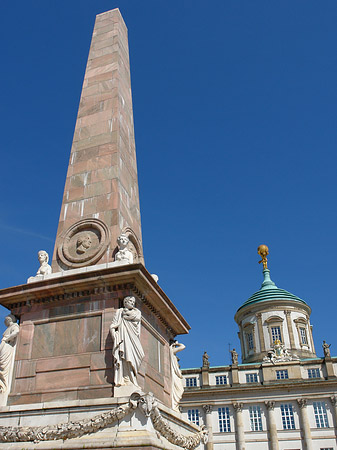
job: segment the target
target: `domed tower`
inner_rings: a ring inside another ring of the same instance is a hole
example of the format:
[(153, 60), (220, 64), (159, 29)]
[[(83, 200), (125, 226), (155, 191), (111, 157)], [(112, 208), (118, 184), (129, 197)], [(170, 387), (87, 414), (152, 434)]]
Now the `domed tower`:
[(286, 360), (316, 357), (310, 322), (311, 309), (306, 302), (293, 294), (277, 287), (270, 277), (270, 271), (267, 266), (268, 246), (260, 245), (258, 251), (262, 258), (264, 280), (260, 289), (251, 296), (238, 310), (235, 315), (235, 320), (239, 327), (239, 336), (241, 344), (242, 358), (243, 363), (255, 362), (282, 357)]

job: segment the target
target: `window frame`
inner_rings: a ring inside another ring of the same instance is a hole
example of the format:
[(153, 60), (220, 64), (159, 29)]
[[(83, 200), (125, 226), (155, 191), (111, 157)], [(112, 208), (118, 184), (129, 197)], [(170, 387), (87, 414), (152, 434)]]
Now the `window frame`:
[[(247, 384), (254, 383), (258, 383), (258, 374), (257, 372), (254, 372), (250, 373), (246, 373), (246, 382)], [(253, 380), (249, 380), (250, 377), (252, 377), (255, 379)]]
[[(185, 380), (185, 386), (188, 387), (197, 387), (197, 377), (186, 377)], [(193, 382), (191, 381), (194, 380)], [(193, 384), (190, 384), (191, 383)]]
[[(288, 369), (278, 369), (280, 370), (276, 370), (276, 379), (279, 380), (286, 380), (284, 379), (288, 380), (289, 378), (289, 376)], [(284, 376), (281, 375), (283, 374)]]
[(187, 412), (188, 420), (192, 423), (198, 426), (200, 426), (200, 414), (199, 409), (195, 408), (191, 408), (193, 409), (188, 409)]
[[(227, 385), (228, 383), (228, 378), (226, 374), (222, 374), (224, 375), (215, 375), (215, 385), (219, 386), (222, 385)], [(220, 378), (225, 380), (225, 382), (223, 383), (218, 382)]]
[[(328, 428), (330, 427), (328, 418), (327, 413), (326, 403), (323, 401), (314, 401), (313, 404), (315, 423), (316, 421), (316, 428)], [(321, 407), (321, 411), (317, 410)], [(323, 425), (321, 424), (324, 423)]]
[(280, 405), (281, 415), (283, 430), (292, 430), (296, 429), (295, 424), (294, 413), (294, 409), (292, 404), (290, 403), (284, 403)]
[(263, 431), (262, 420), (262, 416), (261, 407), (258, 405), (253, 405), (249, 406), (249, 411), (250, 425), (251, 431)]
[(230, 415), (229, 411), (229, 407), (224, 406), (226, 407), (219, 407), (218, 410), (218, 422), (219, 432), (222, 433), (230, 433), (231, 431)]

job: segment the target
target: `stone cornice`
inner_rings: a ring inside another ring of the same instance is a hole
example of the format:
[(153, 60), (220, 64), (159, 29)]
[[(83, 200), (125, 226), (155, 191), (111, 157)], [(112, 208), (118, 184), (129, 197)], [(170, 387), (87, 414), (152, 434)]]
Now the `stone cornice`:
[(237, 311), (234, 318), (237, 324), (241, 323), (242, 318), (250, 314), (254, 314), (265, 313), (273, 311), (285, 311), (288, 307), (290, 312), (300, 311), (305, 313), (310, 316), (311, 312), (311, 309), (309, 305), (292, 300), (288, 299), (281, 299), (277, 300), (273, 299), (274, 300), (267, 300), (251, 304), (249, 304), (241, 309)]
[(67, 272), (60, 273), (60, 275), (40, 281), (8, 288), (0, 290), (0, 304), (14, 312), (20, 308), (38, 303), (46, 303), (55, 302), (108, 292), (112, 292), (121, 289), (129, 289), (157, 316), (174, 335), (188, 333), (190, 326), (142, 264), (127, 265), (100, 269), (80, 272), (67, 275)]

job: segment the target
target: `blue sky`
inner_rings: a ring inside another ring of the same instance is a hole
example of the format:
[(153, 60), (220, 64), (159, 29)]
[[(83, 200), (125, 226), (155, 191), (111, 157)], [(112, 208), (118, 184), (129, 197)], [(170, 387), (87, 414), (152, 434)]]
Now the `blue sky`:
[(313, 310), (311, 318), (317, 353), (322, 355), (321, 344), (323, 339), (332, 344), (332, 353), (337, 355), (337, 342), (335, 332), (336, 302), (335, 283), (337, 268), (336, 147), (337, 61), (337, 4), (335, 0), (257, 1), (246, 0), (186, 1), (137, 0), (105, 1), (66, 1), (7, 2), (1, 6), (0, 27), (0, 48), (2, 57), (0, 117), (2, 158), (0, 231), (2, 251), (0, 262), (0, 289), (21, 284), (38, 269), (37, 250), (44, 249), (52, 254), (82, 82), (96, 13), (119, 7), (129, 30), (131, 70), (145, 261), (149, 272), (158, 274), (160, 285), (192, 326), (191, 334), (180, 338), (187, 348), (180, 356), (182, 367), (200, 367), (203, 350), (208, 350), (211, 366), (229, 363), (228, 346), (239, 348), (234, 314), (239, 306), (260, 287), (262, 276), (256, 251), (258, 244), (265, 243), (270, 247), (269, 268), (276, 284), (307, 301)]

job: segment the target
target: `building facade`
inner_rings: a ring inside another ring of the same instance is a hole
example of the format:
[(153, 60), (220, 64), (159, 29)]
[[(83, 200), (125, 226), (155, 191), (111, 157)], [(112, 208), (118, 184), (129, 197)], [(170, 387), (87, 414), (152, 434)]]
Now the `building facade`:
[(264, 279), (261, 288), (246, 301), (238, 310), (235, 316), (239, 329), (239, 336), (241, 345), (242, 363), (238, 364), (238, 355), (233, 348), (231, 365), (213, 367), (208, 364), (208, 356), (204, 354), (202, 368), (183, 369), (185, 389), (181, 405), (182, 414), (196, 425), (206, 425), (209, 430), (209, 443), (204, 447), (208, 450), (236, 449), (241, 450), (295, 450), (299, 449), (314, 450), (329, 450), (336, 449), (337, 403), (337, 358), (331, 357), (328, 343), (323, 343), (323, 359), (316, 356), (310, 321), (311, 308), (305, 301), (286, 291), (277, 287), (270, 277), (270, 272), (265, 262), (263, 271)]

